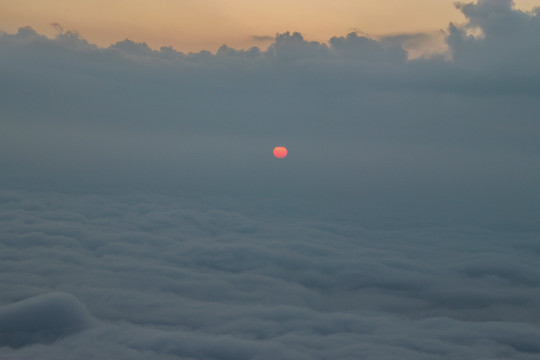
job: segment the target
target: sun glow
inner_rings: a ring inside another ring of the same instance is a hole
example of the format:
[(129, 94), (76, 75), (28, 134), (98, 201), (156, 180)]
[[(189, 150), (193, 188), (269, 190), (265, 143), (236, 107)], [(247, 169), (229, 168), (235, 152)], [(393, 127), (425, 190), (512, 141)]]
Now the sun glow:
[(282, 159), (280, 158), (284, 158), (287, 156), (288, 152), (287, 148), (282, 146), (276, 146), (273, 151), (273, 155), (277, 158)]

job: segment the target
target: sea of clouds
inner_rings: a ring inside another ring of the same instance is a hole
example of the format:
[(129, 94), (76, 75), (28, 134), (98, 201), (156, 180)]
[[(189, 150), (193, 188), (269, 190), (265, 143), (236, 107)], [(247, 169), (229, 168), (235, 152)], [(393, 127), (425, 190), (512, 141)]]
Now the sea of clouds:
[(539, 355), (540, 317), (540, 278), (538, 233), (506, 233), (468, 227), (420, 227), (385, 229), (369, 229), (335, 222), (313, 221), (311, 217), (286, 218), (254, 211), (239, 212), (170, 197), (150, 197), (143, 195), (124, 197), (7, 192), (1, 196), (0, 214), (2, 227), (0, 291), (3, 305), (0, 309), (1, 351), (7, 359), (65, 358), (200, 359), (383, 359), (387, 358), (428, 359), (534, 359)]
[[(414, 58), (404, 50), (424, 35), (410, 34), (374, 39), (353, 33), (334, 37), (326, 43), (312, 42), (293, 32), (278, 34), (268, 50), (222, 48), (217, 52), (183, 53), (172, 48), (150, 49), (146, 44), (125, 40), (106, 48), (95, 46), (75, 32), (60, 32), (53, 40), (24, 27), (14, 34), (0, 32), (0, 359), (6, 359), (405, 359), (537, 359), (540, 355), (540, 160), (540, 46), (540, 11), (520, 12), (507, 0), (483, 0), (456, 6), (468, 18), (465, 24), (451, 24), (445, 32), (448, 53)], [(290, 155), (281, 161), (272, 157), (273, 146), (287, 145)]]

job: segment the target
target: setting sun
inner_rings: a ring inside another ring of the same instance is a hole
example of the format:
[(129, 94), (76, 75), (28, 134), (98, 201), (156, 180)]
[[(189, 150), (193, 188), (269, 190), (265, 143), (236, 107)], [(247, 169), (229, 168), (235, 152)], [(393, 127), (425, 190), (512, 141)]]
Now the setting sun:
[(278, 146), (276, 147), (275, 147), (273, 151), (273, 155), (277, 158), (284, 158), (286, 157), (288, 152), (286, 147)]

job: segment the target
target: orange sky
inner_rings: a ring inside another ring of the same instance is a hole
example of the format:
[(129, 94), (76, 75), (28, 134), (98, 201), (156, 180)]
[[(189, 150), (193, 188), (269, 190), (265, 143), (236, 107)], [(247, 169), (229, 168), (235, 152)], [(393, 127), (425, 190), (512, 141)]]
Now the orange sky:
[[(232, 0), (0, 0), (0, 31), (15, 32), (17, 28), (28, 25), (47, 36), (54, 36), (55, 30), (50, 24), (57, 21), (66, 30), (75, 30), (92, 43), (104, 46), (126, 38), (140, 42), (146, 42), (152, 48), (168, 45), (182, 51), (215, 50), (224, 43), (233, 48), (245, 48), (256, 45), (263, 48), (269, 43), (256, 39), (252, 36), (273, 36), (277, 33), (288, 31), (299, 31), (309, 40), (327, 41), (332, 35), (344, 35), (352, 31), (359, 31), (373, 36), (403, 32), (434, 31), (447, 28), (449, 21), (461, 22), (465, 19), (454, 7), (453, 0)], [(529, 9), (540, 5), (540, 0), (516, 0), (518, 8)]]

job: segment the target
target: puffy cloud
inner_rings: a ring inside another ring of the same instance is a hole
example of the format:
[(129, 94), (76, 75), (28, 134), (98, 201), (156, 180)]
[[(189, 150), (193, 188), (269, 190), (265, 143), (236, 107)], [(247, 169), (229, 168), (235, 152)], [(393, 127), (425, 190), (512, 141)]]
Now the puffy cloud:
[(84, 306), (69, 294), (55, 293), (47, 293), (4, 306), (0, 310), (0, 346), (18, 348), (31, 345), (35, 343), (51, 343), (62, 337), (68, 336), (87, 328), (91, 322), (91, 318)]
[(401, 46), (397, 45), (391, 46), (387, 46), (383, 43), (363, 36), (359, 36), (355, 33), (350, 33), (345, 37), (334, 37), (330, 40), (330, 44), (333, 50), (338, 54), (345, 57), (351, 57), (358, 61), (379, 62), (394, 61), (401, 62), (405, 61), (407, 55)]
[(279, 62), (286, 62), (299, 61), (303, 62), (327, 56), (328, 52), (328, 47), (324, 44), (313, 41), (305, 41), (302, 35), (296, 31), (292, 35), (288, 32), (282, 34), (278, 34), (275, 39), (275, 42), (267, 49), (267, 56)]
[[(487, 72), (491, 77), (496, 78), (498, 83), (514, 87), (518, 85), (530, 87), (538, 92), (538, 73), (534, 68), (534, 64), (540, 56), (540, 52), (534, 44), (538, 42), (540, 31), (540, 18), (537, 13), (529, 13), (513, 8), (513, 0), (499, 0), (493, 1), (481, 0), (476, 3), (459, 3), (458, 6), (469, 21), (462, 26), (451, 25), (449, 29), (448, 42), (455, 60), (459, 64), (477, 72), (481, 76)], [(475, 35), (469, 32), (476, 29), (481, 33)]]
[(390, 35), (384, 37), (380, 40), (386, 44), (400, 47), (407, 51), (407, 57), (411, 59), (444, 57), (446, 59), (450, 59), (450, 54), (448, 46), (445, 40), (447, 34), (442, 30), (432, 33), (413, 33)]
[(151, 55), (152, 51), (146, 43), (137, 43), (127, 39), (124, 40), (111, 45), (111, 49), (118, 49), (129, 54), (137, 55), (141, 56), (142, 55)]

